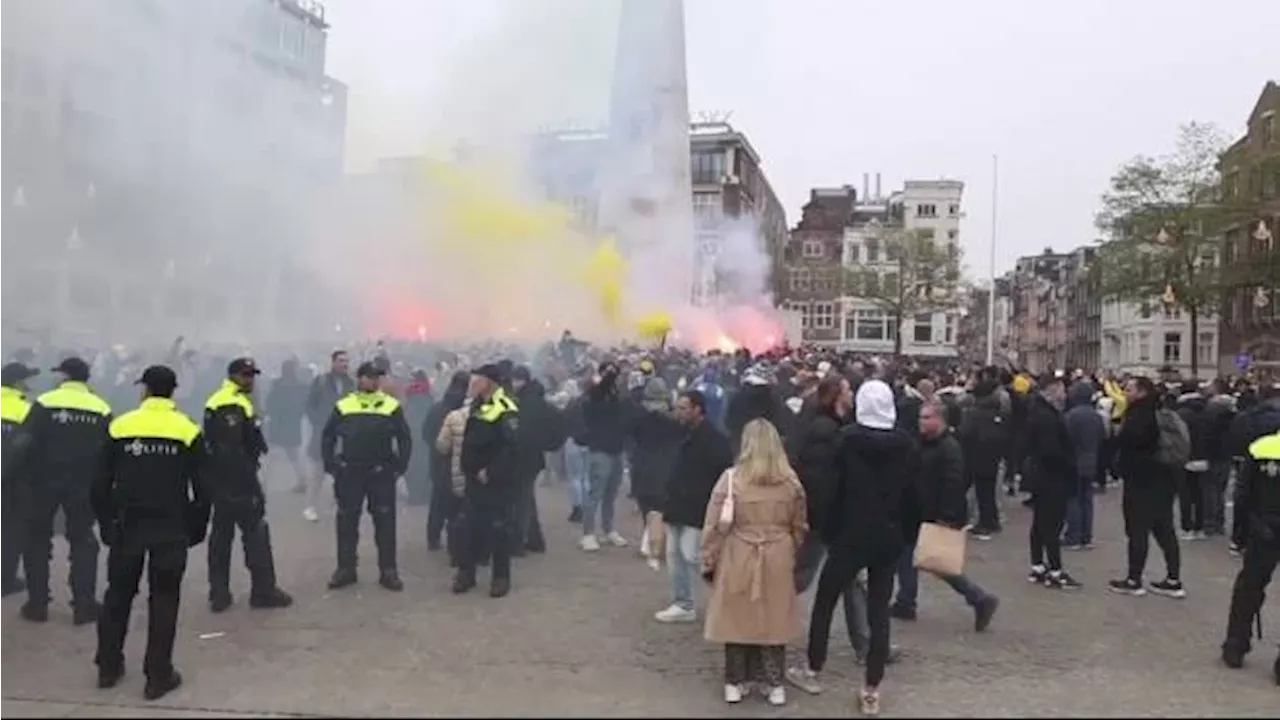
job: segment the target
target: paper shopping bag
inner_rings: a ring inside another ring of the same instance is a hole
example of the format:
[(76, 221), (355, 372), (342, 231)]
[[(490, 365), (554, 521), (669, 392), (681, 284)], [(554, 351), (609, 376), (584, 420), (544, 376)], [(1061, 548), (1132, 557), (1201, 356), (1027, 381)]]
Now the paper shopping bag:
[(649, 540), (649, 558), (660, 561), (665, 560), (666, 536), (665, 525), (662, 514), (658, 512), (649, 512), (646, 517), (646, 529)]
[(967, 533), (962, 529), (957, 529), (934, 523), (923, 523), (920, 529), (915, 550), (914, 567), (941, 576), (958, 576), (963, 574), (964, 568)]

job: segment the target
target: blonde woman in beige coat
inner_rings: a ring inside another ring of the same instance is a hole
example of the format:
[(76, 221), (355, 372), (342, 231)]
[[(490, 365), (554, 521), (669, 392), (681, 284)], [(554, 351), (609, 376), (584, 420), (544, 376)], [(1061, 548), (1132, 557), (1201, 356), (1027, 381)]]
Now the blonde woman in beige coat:
[(778, 433), (771, 422), (759, 418), (745, 425), (738, 462), (723, 474), (714, 489), (706, 513), (701, 539), (702, 575), (713, 585), (706, 612), (705, 639), (725, 645), (725, 701), (740, 703), (751, 681), (757, 683), (773, 706), (785, 705), (784, 674), (785, 646), (802, 633), (801, 609), (795, 588), (794, 573), (796, 554), (807, 532), (805, 492), (789, 464)]

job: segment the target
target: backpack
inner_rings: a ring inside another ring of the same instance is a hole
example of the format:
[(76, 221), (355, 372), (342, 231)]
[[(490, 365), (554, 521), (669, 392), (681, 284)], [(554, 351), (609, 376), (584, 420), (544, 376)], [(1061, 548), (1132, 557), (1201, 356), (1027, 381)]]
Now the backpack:
[(1191, 459), (1191, 446), (1189, 429), (1183, 420), (1173, 410), (1162, 408), (1156, 411), (1156, 419), (1159, 431), (1159, 445), (1156, 455), (1157, 460), (1164, 465), (1181, 469)]

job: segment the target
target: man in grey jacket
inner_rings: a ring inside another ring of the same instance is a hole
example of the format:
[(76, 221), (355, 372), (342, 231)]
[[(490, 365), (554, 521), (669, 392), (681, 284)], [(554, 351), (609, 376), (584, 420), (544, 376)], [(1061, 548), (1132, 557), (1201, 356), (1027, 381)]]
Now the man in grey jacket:
[(1067, 396), (1064, 418), (1077, 466), (1077, 490), (1074, 496), (1069, 500), (1063, 550), (1086, 550), (1093, 548), (1094, 490), (1096, 486), (1099, 454), (1107, 437), (1107, 426), (1092, 404), (1094, 389), (1088, 380), (1078, 380), (1070, 387)]

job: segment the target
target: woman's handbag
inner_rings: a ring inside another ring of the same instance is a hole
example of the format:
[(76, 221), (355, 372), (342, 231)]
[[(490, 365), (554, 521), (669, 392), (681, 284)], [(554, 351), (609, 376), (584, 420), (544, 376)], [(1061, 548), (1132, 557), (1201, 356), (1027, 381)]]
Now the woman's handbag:
[(735, 508), (735, 502), (734, 481), (735, 477), (732, 469), (726, 471), (727, 479), (727, 489), (726, 496), (721, 508), (717, 524), (719, 529), (723, 532), (728, 530), (733, 524)]
[(963, 529), (957, 529), (937, 523), (925, 523), (921, 525), (914, 553), (914, 567), (942, 577), (955, 577), (963, 574), (964, 569), (967, 532)]

